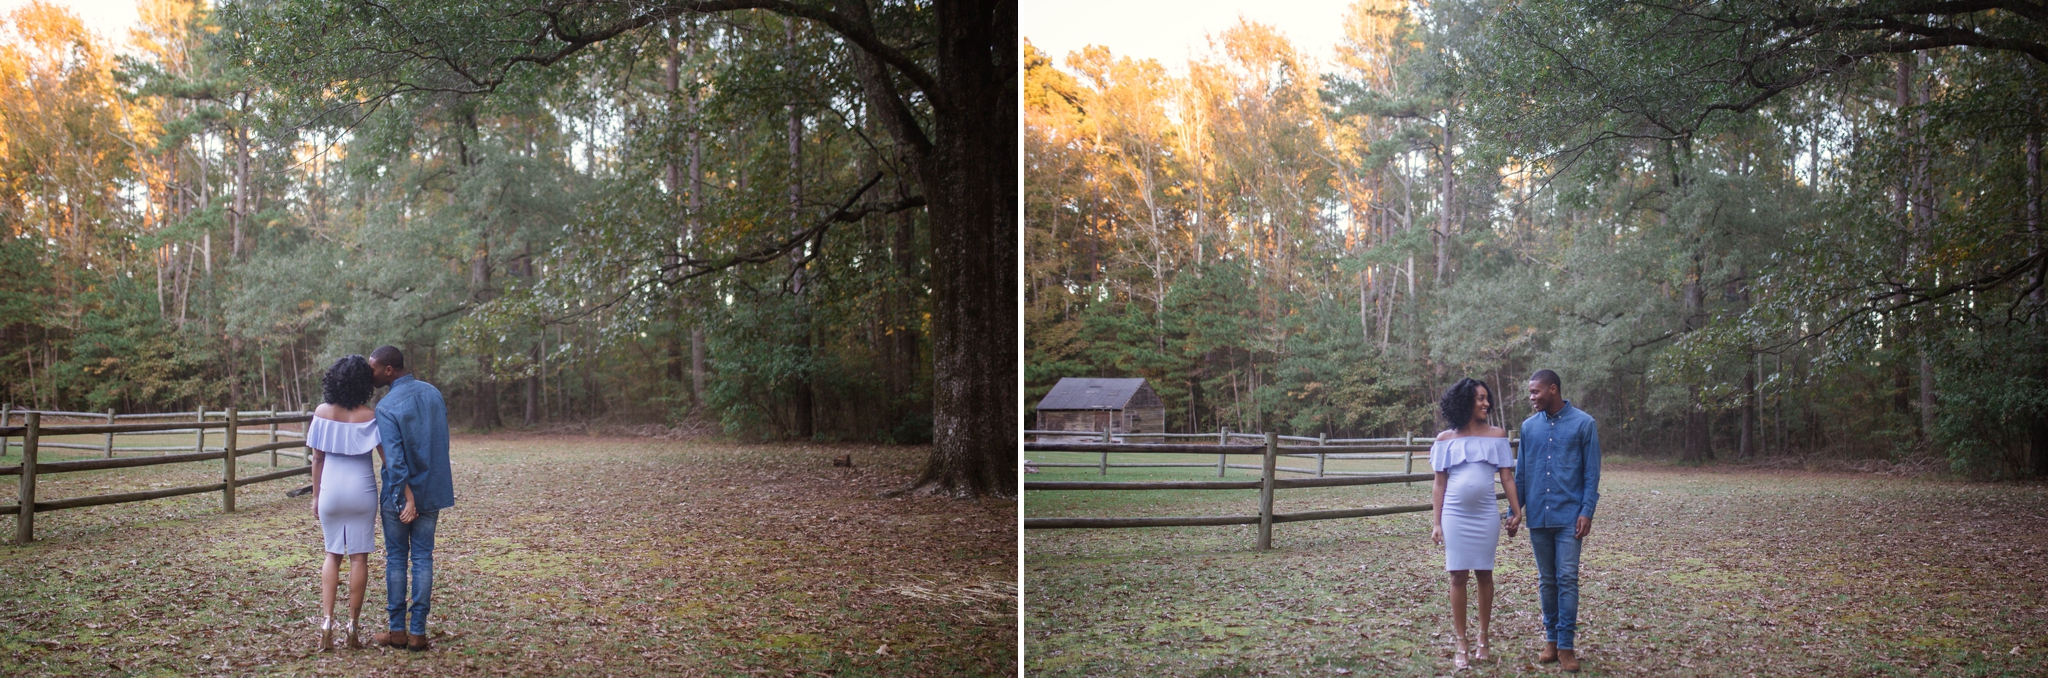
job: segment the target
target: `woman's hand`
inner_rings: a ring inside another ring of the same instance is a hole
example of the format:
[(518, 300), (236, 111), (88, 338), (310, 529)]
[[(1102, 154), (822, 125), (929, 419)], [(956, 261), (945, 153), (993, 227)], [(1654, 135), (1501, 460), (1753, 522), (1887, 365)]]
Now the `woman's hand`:
[(1444, 542), (1443, 539), (1443, 530), (1441, 524), (1437, 524), (1433, 526), (1431, 537), (1433, 543), (1438, 546), (1442, 546)]
[(1506, 533), (1511, 537), (1515, 536), (1523, 520), (1523, 516), (1518, 513), (1514, 513), (1507, 520), (1505, 526)]
[(402, 523), (409, 524), (417, 517), (416, 503), (408, 500), (399, 515), (399, 518)]

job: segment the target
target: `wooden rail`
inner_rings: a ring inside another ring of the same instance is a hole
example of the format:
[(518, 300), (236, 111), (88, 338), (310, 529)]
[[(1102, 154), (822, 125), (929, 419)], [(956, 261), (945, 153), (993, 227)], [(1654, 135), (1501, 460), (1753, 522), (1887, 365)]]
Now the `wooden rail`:
[[(43, 441), (38, 445), (42, 449), (100, 450), (106, 458), (114, 458), (117, 452), (147, 452), (166, 453), (190, 450), (194, 453), (217, 452), (225, 448), (206, 446), (205, 441), (209, 431), (219, 430), (225, 436), (227, 410), (183, 412), (119, 414), (112, 410), (102, 413), (14, 409), (8, 404), (0, 404), (0, 457), (23, 446), (23, 442), (9, 439), (22, 435), (26, 427), (12, 425), (14, 419), (34, 413), (44, 417), (46, 430), (56, 428), (47, 424), (47, 419), (54, 417), (97, 420), (100, 425), (66, 426), (68, 434), (98, 434), (104, 436), (99, 444)], [(284, 437), (303, 437), (303, 432), (277, 428), (279, 423), (291, 423), (289, 419), (306, 413), (275, 410), (239, 411), (241, 426), (259, 426), (268, 423), (268, 430), (242, 430), (238, 434), (265, 435), (273, 443)], [(189, 446), (115, 446), (115, 436), (153, 435), (160, 436), (166, 434), (194, 434), (194, 443)], [(115, 425), (118, 420), (157, 419), (191, 424), (167, 427), (162, 423)], [(305, 459), (304, 453), (272, 454), (271, 465), (275, 467), (277, 455)], [(210, 417), (221, 419), (213, 422), (206, 421)]]
[[(1078, 452), (1100, 452), (1101, 458), (1095, 463), (1055, 462), (1031, 462), (1030, 467), (1097, 468), (1101, 476), (1116, 468), (1215, 467), (1219, 478), (1226, 477), (1228, 469), (1261, 470), (1261, 465), (1228, 464), (1227, 455), (1256, 453), (1264, 446), (1232, 444), (1231, 439), (1263, 440), (1264, 434), (1232, 433), (1226, 426), (1215, 433), (1142, 433), (1134, 432), (1025, 430), (1022, 434), (1038, 439), (1027, 443), (1027, 451)], [(1403, 460), (1403, 474), (1414, 472), (1416, 454), (1429, 451), (1433, 442), (1410, 435), (1396, 438), (1331, 439), (1326, 437), (1278, 436), (1279, 441), (1309, 442), (1315, 445), (1283, 445), (1279, 456), (1316, 460), (1316, 468), (1279, 466), (1278, 471), (1326, 476), (1380, 476), (1393, 472), (1328, 470), (1329, 460)], [(1178, 439), (1216, 440), (1214, 444), (1121, 444), (1113, 451), (1193, 454), (1217, 454), (1217, 463), (1166, 462), (1111, 463), (1107, 452), (1091, 446), (1138, 438), (1167, 440)], [(1511, 439), (1510, 446), (1519, 446), (1519, 439)]]
[[(207, 411), (148, 416), (179, 420), (159, 423), (112, 423), (122, 416), (111, 411), (104, 413), (15, 411), (0, 405), (0, 440), (20, 436), (21, 464), (0, 467), (0, 476), (18, 476), (18, 504), (0, 506), (0, 514), (16, 515), (16, 543), (33, 542), (35, 514), (58, 510), (142, 501), (220, 490), (223, 513), (234, 513), (238, 487), (310, 473), (310, 454), (293, 454), (308, 464), (247, 477), (238, 477), (236, 459), (253, 454), (271, 452), (270, 466), (276, 468), (280, 450), (304, 447), (303, 434), (296, 440), (279, 440), (278, 424), (310, 423), (310, 413), (257, 412), (265, 416), (246, 418), (233, 408), (222, 411), (223, 421), (206, 421)], [(50, 501), (36, 500), (37, 480), (41, 474), (102, 470), (216, 460), (222, 461), (221, 482), (192, 486), (100, 495)], [(112, 457), (115, 450), (167, 451), (187, 448), (115, 448), (112, 441), (115, 434), (160, 433), (194, 432), (196, 440), (190, 453), (140, 457)], [(44, 462), (37, 461), (42, 448), (106, 450), (107, 458)], [(43, 436), (105, 434), (105, 443), (100, 446), (41, 442)], [(44, 426), (40, 421), (44, 415), (97, 417), (106, 423), (82, 425)], [(205, 447), (205, 432), (220, 429), (224, 444), (218, 448)], [(244, 435), (267, 435), (268, 442), (244, 446), (239, 443)], [(22, 426), (9, 426), (7, 420), (18, 413), (26, 420)], [(268, 431), (244, 431), (242, 427), (268, 425)]]
[[(1077, 432), (1053, 432), (1064, 435), (1095, 436), (1096, 442), (1025, 442), (1025, 452), (1089, 452), (1103, 454), (1098, 464), (1056, 463), (1032, 463), (1036, 466), (1061, 467), (1100, 467), (1106, 475), (1109, 453), (1218, 454), (1219, 478), (1226, 468), (1257, 468), (1261, 473), (1257, 480), (1233, 481), (1161, 481), (1139, 482), (1079, 481), (1025, 481), (1025, 491), (1134, 490), (1260, 490), (1257, 515), (1137, 517), (1092, 517), (1024, 518), (1024, 529), (1077, 529), (1191, 526), (1257, 525), (1257, 550), (1270, 550), (1273, 524), (1280, 523), (1365, 517), (1433, 510), (1429, 504), (1276, 513), (1273, 509), (1275, 490), (1432, 481), (1434, 473), (1413, 473), (1414, 452), (1426, 452), (1431, 446), (1415, 444), (1414, 438), (1345, 440), (1331, 446), (1325, 438), (1307, 438), (1264, 433), (1264, 445), (1240, 445), (1224, 442), (1235, 435), (1226, 430), (1214, 437), (1216, 444), (1140, 444), (1104, 442), (1156, 434), (1125, 434)], [(1407, 470), (1400, 473), (1326, 471), (1325, 460), (1329, 458), (1350, 459), (1406, 459)], [(1317, 458), (1316, 469), (1277, 466), (1280, 456)], [(1262, 454), (1262, 465), (1226, 464), (1228, 455)], [(1315, 441), (1315, 446), (1280, 446), (1284, 439)], [(1212, 466), (1208, 464), (1119, 464), (1113, 466)], [(1310, 478), (1277, 478), (1279, 471), (1316, 475)]]

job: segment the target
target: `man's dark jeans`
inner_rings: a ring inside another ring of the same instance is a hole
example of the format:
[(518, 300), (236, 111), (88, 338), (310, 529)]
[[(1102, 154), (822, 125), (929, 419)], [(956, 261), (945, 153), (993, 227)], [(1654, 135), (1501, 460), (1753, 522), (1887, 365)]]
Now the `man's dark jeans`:
[(1539, 591), (1546, 642), (1555, 642), (1559, 649), (1573, 649), (1579, 598), (1579, 572), (1581, 543), (1573, 527), (1557, 528), (1530, 528), (1529, 533), (1539, 572)]
[[(426, 621), (430, 608), (434, 542), (438, 511), (420, 512), (410, 524), (399, 521), (399, 511), (384, 506), (381, 511), (386, 549), (387, 610), (390, 617), (389, 630), (425, 636)], [(410, 574), (411, 595), (408, 599), (408, 574)]]

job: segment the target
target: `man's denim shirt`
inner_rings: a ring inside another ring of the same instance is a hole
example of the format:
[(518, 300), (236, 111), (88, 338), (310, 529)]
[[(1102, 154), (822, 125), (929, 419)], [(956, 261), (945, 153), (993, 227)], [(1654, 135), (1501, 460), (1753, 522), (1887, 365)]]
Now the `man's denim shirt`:
[(1599, 496), (1600, 451), (1596, 420), (1566, 401), (1555, 416), (1539, 410), (1523, 422), (1515, 478), (1518, 497), (1524, 504), (1527, 526), (1531, 528), (1574, 527), (1579, 516), (1593, 517)]
[(449, 461), (449, 437), (445, 403), (437, 388), (410, 375), (397, 378), (376, 407), (376, 419), (386, 460), (380, 497), (381, 506), (393, 511), (403, 510), (403, 497), (399, 483), (412, 487), (417, 510), (422, 513), (450, 507), (454, 502)]

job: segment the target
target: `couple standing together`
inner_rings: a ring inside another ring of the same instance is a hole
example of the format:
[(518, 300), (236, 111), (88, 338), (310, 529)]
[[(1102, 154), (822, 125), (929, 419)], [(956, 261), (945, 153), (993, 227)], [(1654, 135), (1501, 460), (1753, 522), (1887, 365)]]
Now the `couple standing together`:
[[(454, 504), (448, 457), (449, 439), (445, 404), (437, 388), (410, 375), (400, 349), (382, 345), (367, 358), (354, 354), (335, 361), (322, 376), (322, 404), (315, 410), (304, 439), (311, 453), (313, 507), (324, 534), (326, 557), (321, 573), (321, 620), (319, 652), (331, 650), (337, 631), (345, 637), (348, 648), (364, 647), (355, 630), (366, 588), (368, 554), (374, 547), (373, 521), (380, 519), (385, 538), (388, 629), (373, 635), (371, 643), (420, 651), (428, 648), (425, 624), (430, 608), (435, 530), (439, 511)], [(333, 611), (342, 559), (349, 562), (349, 621), (336, 625)], [(368, 405), (374, 388), (390, 388), (373, 409)], [(373, 449), (381, 456), (382, 485), (369, 457)]]
[[(1559, 664), (1565, 671), (1579, 671), (1574, 642), (1579, 594), (1578, 575), (1582, 541), (1589, 535), (1598, 497), (1600, 454), (1596, 420), (1561, 398), (1559, 375), (1548, 369), (1537, 371), (1528, 382), (1529, 401), (1536, 411), (1523, 422), (1520, 451), (1511, 451), (1506, 431), (1487, 422), (1498, 401), (1485, 382), (1465, 378), (1443, 393), (1439, 411), (1452, 428), (1440, 433), (1429, 454), (1434, 475), (1432, 541), (1445, 547), (1456, 643), (1455, 668), (1467, 669), (1466, 610), (1467, 575), (1475, 573), (1479, 588), (1477, 661), (1488, 661), (1495, 553), (1503, 527), (1511, 537), (1526, 524), (1538, 569), (1545, 644), (1537, 662)], [(1498, 512), (1493, 480), (1499, 477), (1511, 510)]]

